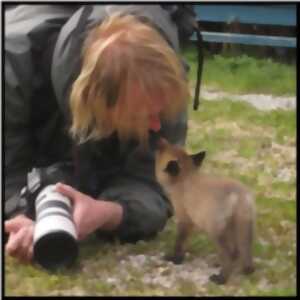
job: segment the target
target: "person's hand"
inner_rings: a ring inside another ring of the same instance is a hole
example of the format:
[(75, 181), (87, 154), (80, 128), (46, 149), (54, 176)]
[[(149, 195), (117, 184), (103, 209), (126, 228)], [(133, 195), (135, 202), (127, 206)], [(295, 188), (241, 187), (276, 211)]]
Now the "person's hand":
[(79, 241), (85, 238), (90, 234), (99, 228), (110, 230), (114, 229), (121, 221), (123, 212), (122, 208), (119, 204), (108, 201), (97, 200), (78, 191), (71, 186), (60, 183), (56, 184), (56, 191), (62, 194), (67, 197), (72, 201), (73, 207), (73, 218), (76, 228)]
[(24, 215), (19, 215), (9, 220), (5, 221), (5, 230), (9, 235), (8, 241), (5, 248), (6, 253), (16, 258), (23, 263), (27, 263), (31, 261), (33, 256), (33, 239), (34, 225), (35, 223)]

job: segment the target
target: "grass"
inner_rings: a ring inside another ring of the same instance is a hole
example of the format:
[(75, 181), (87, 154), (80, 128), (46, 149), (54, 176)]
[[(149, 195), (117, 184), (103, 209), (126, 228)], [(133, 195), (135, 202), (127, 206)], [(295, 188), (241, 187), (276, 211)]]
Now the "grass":
[[(203, 84), (211, 89), (215, 89), (233, 93), (259, 93), (270, 94), (279, 96), (283, 95), (296, 96), (296, 66), (275, 62), (270, 59), (259, 59), (244, 55), (225, 57), (221, 55), (211, 55), (206, 52), (204, 62)], [(191, 46), (183, 51), (184, 56), (191, 66), (191, 71), (189, 77), (193, 81), (195, 81), (196, 75), (197, 55), (194, 47)]]
[[(187, 140), (187, 149), (192, 153), (204, 148), (207, 152), (207, 157), (203, 166), (204, 171), (239, 179), (250, 187), (256, 193), (257, 220), (254, 248), (254, 258), (256, 270), (251, 276), (247, 277), (237, 274), (224, 286), (218, 286), (212, 283), (195, 281), (180, 277), (169, 287), (163, 286), (163, 280), (169, 280), (175, 275), (181, 275), (188, 267), (190, 272), (194, 271), (199, 275), (205, 272), (205, 268), (197, 267), (198, 260), (209, 263), (215, 252), (214, 245), (203, 235), (195, 235), (189, 240), (187, 262), (182, 266), (169, 268), (165, 263), (148, 261), (142, 268), (134, 265), (129, 258), (138, 255), (143, 255), (148, 258), (170, 252), (174, 244), (176, 229), (174, 220), (170, 219), (163, 231), (158, 234), (157, 238), (150, 241), (140, 241), (136, 244), (103, 243), (93, 236), (80, 244), (80, 256), (77, 263), (70, 269), (63, 269), (55, 273), (49, 273), (35, 265), (22, 265), (10, 257), (5, 257), (5, 296), (130, 296), (190, 296), (296, 296), (296, 115), (295, 111), (278, 110), (269, 112), (262, 112), (245, 103), (224, 99), (220, 101), (207, 101), (203, 99), (198, 111), (189, 110), (189, 128)], [(151, 282), (145, 282), (145, 276), (150, 276)], [(291, 95), (294, 89), (289, 87)]]
[[(70, 270), (62, 270), (57, 273), (48, 273), (37, 266), (20, 265), (14, 259), (6, 257), (5, 270), (5, 295), (61, 295), (124, 295), (128, 296), (149, 295), (207, 295), (214, 296), (227, 295), (288, 296), (296, 294), (296, 198), (295, 148), (296, 132), (295, 122), (296, 116), (294, 111), (284, 111), (260, 112), (246, 104), (225, 100), (216, 102), (204, 101), (197, 112), (191, 110), (187, 146), (190, 153), (195, 152), (201, 149), (206, 149), (208, 154), (204, 167), (206, 172), (221, 174), (239, 179), (251, 187), (256, 192), (257, 219), (254, 255), (257, 269), (255, 273), (248, 277), (236, 276), (225, 286), (217, 286), (211, 283), (202, 284), (182, 278), (169, 288), (162, 287), (159, 282), (145, 284), (142, 278), (150, 273), (156, 278), (158, 268), (166, 267), (149, 264), (142, 269), (129, 264), (120, 267), (122, 260), (127, 261), (129, 256), (136, 255), (149, 256), (169, 252), (173, 247), (176, 229), (172, 218), (156, 239), (147, 242), (141, 241), (136, 244), (103, 243), (93, 237), (81, 244), (79, 263)], [(215, 251), (214, 245), (203, 235), (194, 235), (188, 245), (189, 256), (186, 263), (193, 265), (199, 256), (206, 261)], [(290, 175), (282, 181), (278, 176), (281, 169), (287, 169)], [(163, 278), (171, 277), (175, 271), (169, 270)], [(127, 269), (125, 274), (120, 273), (122, 268)], [(106, 278), (113, 278), (110, 283)]]

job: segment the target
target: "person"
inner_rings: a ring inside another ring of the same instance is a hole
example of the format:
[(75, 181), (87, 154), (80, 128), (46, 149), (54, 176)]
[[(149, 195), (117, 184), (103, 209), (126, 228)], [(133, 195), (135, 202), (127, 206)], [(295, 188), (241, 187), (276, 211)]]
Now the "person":
[(169, 201), (154, 178), (154, 154), (157, 136), (164, 136), (172, 143), (185, 144), (187, 125), (187, 103), (189, 91), (186, 75), (187, 67), (180, 56), (179, 30), (172, 14), (181, 9), (180, 5), (58, 5), (20, 5), (5, 11), (5, 170), (5, 224), (4, 229), (8, 239), (5, 247), (6, 253), (24, 262), (30, 262), (33, 257), (33, 235), (35, 223), (34, 217), (26, 212), (20, 200), (20, 190), (27, 184), (27, 175), (33, 167), (46, 168), (60, 162), (72, 163), (74, 179), (71, 184), (57, 183), (56, 190), (69, 198), (73, 206), (73, 218), (80, 241), (93, 233), (118, 238), (124, 242), (133, 242), (154, 237), (165, 225), (172, 212)]

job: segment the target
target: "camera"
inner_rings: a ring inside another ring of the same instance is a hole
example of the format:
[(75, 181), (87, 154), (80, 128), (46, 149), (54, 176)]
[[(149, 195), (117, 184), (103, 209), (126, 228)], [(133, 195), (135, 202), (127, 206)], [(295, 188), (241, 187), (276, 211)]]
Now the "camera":
[(70, 266), (76, 259), (78, 255), (78, 248), (76, 228), (72, 219), (72, 207), (70, 199), (55, 191), (55, 183), (59, 181), (62, 182), (68, 182), (69, 170), (65, 165), (54, 165), (47, 168), (34, 168), (28, 173), (27, 184), (21, 192), (21, 197), (26, 198), (28, 209), (35, 217), (36, 221), (33, 240), (33, 259), (44, 268), (52, 270), (64, 266)]

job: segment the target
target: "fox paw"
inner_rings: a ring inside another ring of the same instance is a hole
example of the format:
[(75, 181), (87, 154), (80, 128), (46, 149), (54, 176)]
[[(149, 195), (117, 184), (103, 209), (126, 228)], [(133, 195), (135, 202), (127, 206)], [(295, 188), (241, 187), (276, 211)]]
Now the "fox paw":
[(248, 275), (254, 272), (255, 270), (256, 269), (252, 266), (248, 266), (243, 268), (243, 273), (246, 275)]
[(225, 284), (226, 281), (223, 275), (221, 274), (214, 274), (210, 276), (210, 280), (215, 283), (218, 284)]
[(182, 264), (184, 259), (184, 255), (167, 255), (163, 258), (167, 261), (170, 261), (174, 263), (175, 264)]
[(216, 261), (212, 263), (213, 267), (217, 268), (221, 267), (221, 266), (220, 262)]

